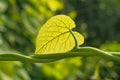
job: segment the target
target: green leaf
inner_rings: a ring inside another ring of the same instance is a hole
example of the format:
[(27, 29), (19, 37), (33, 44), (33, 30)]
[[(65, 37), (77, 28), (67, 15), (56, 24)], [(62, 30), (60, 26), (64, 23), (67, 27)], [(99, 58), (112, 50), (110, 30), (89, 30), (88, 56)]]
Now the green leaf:
[[(84, 39), (82, 35), (77, 32), (73, 32), (72, 29), (75, 28), (75, 24), (73, 20), (68, 16), (64, 15), (58, 15), (56, 16), (55, 16), (48, 20), (41, 28), (38, 34), (36, 41), (36, 49), (35, 53), (38, 54), (43, 54), (56, 53), (60, 53), (67, 52), (71, 50), (77, 45), (81, 45), (84, 41)], [(79, 40), (80, 41), (75, 41), (75, 40)]]

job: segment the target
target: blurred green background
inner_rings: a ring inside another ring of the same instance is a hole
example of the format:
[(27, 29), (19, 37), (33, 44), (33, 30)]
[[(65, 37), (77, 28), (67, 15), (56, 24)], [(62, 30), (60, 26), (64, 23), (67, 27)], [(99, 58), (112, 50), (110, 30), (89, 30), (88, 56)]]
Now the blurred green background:
[[(55, 15), (60, 14), (64, 14), (70, 16), (76, 23), (76, 30), (82, 34), (83, 34), (85, 38), (85, 42), (83, 46), (91, 46), (99, 48), (106, 51), (120, 51), (120, 0), (0, 0), (0, 51), (11, 51), (21, 53), (19, 54), (29, 55), (33, 54), (35, 50), (35, 41), (39, 28), (50, 18)], [(48, 63), (43, 64), (39, 63), (17, 62), (0, 62), (0, 80), (120, 80), (120, 64), (117, 63), (110, 60), (104, 59), (100, 57), (75, 57), (77, 58), (66, 59), (54, 62)]]

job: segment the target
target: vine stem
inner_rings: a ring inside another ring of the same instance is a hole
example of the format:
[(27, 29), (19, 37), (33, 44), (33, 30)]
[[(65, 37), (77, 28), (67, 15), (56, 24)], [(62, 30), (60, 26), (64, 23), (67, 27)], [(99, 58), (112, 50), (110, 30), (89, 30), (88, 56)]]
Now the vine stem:
[(60, 53), (46, 54), (32, 55), (28, 56), (17, 53), (5, 52), (4, 51), (1, 55), (0, 53), (0, 61), (25, 61), (37, 63), (43, 63), (55, 61), (66, 58), (68, 58), (82, 56), (92, 56), (90, 57), (96, 56), (100, 56), (104, 58), (106, 58), (120, 62), (120, 52), (106, 52), (96, 48), (92, 47), (79, 47), (81, 48), (77, 48), (65, 53)]

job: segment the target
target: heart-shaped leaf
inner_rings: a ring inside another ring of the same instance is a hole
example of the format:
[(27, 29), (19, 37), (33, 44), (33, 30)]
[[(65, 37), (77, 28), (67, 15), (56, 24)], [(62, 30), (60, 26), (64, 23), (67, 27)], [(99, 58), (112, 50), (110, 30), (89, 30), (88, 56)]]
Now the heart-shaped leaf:
[(72, 29), (75, 28), (75, 24), (73, 20), (68, 16), (64, 15), (58, 15), (56, 16), (55, 16), (48, 20), (41, 28), (38, 34), (36, 42), (36, 49), (35, 53), (38, 54), (42, 54), (57, 53), (62, 53), (72, 50), (75, 46), (76, 45), (75, 38), (79, 41), (77, 41), (79, 46), (80, 45), (84, 42), (84, 39), (82, 35), (77, 32), (73, 32)]

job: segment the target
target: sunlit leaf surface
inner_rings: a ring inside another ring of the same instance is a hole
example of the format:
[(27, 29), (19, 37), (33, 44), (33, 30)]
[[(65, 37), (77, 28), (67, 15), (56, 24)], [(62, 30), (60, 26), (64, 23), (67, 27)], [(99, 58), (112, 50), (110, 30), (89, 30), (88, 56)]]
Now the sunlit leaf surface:
[[(43, 54), (56, 53), (60, 53), (69, 51), (75, 47), (75, 40), (72, 34), (71, 33), (71, 29), (75, 28), (75, 24), (73, 20), (69, 17), (65, 15), (58, 15), (56, 16), (55, 16), (48, 20), (41, 28), (38, 34), (36, 42), (36, 49), (35, 53), (38, 54)], [(79, 45), (83, 43), (84, 41), (84, 39), (82, 35), (77, 32), (74, 32), (75, 36), (78, 41), (78, 43)]]

